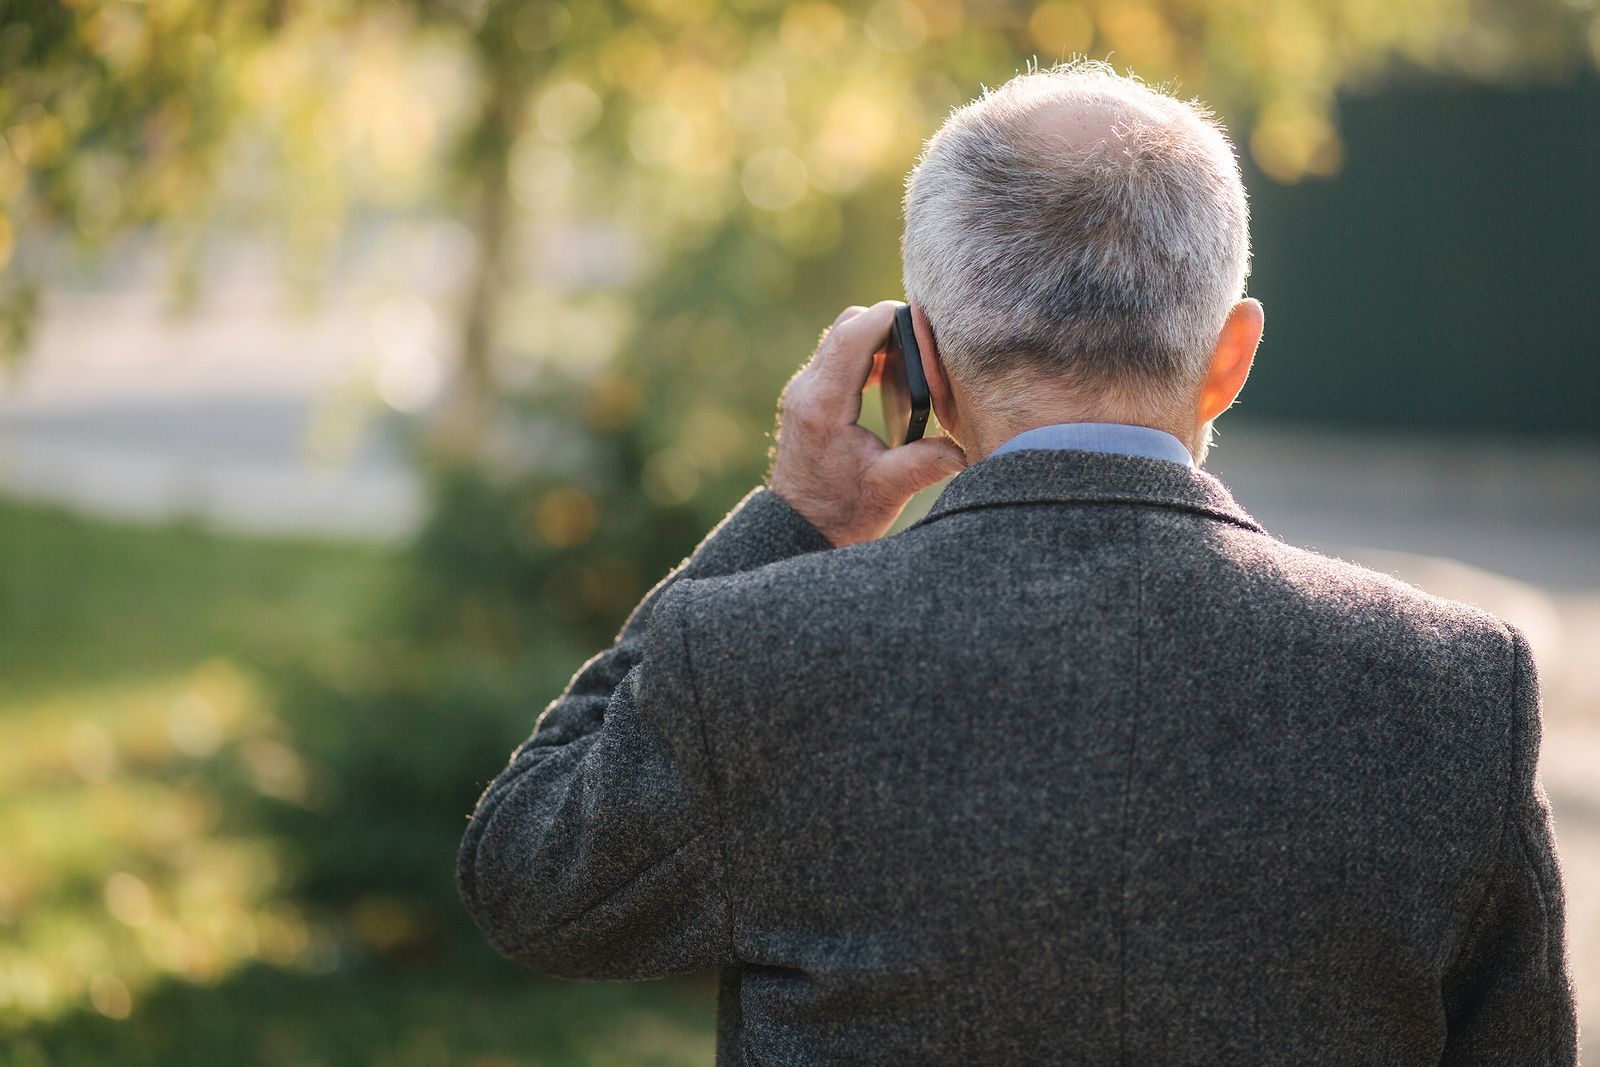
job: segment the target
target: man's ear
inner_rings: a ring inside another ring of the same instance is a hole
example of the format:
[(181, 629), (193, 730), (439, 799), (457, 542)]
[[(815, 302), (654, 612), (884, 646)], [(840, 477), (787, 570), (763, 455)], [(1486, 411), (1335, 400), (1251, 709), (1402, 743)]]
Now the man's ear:
[(1246, 298), (1233, 305), (1221, 329), (1210, 367), (1201, 388), (1196, 418), (1196, 426), (1202, 426), (1216, 418), (1230, 407), (1242, 389), (1248, 376), (1264, 327), (1264, 312), (1261, 303), (1253, 298)]
[(920, 353), (924, 375), (927, 381), (934, 414), (945, 433), (953, 438), (958, 416), (954, 395), (941, 358), (931, 324), (919, 304), (912, 302), (910, 306), (912, 313), (914, 332)]

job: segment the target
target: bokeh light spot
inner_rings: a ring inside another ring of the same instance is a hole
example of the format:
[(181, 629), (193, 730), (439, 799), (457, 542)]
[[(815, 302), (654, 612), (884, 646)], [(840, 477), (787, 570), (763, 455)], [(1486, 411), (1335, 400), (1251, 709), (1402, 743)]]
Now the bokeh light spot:
[(629, 145), (633, 155), (640, 162), (649, 166), (670, 167), (681, 157), (693, 134), (691, 119), (676, 107), (668, 104), (652, 104), (644, 107), (633, 117), (629, 129)]
[(799, 54), (820, 56), (832, 52), (842, 44), (847, 32), (845, 17), (836, 6), (821, 0), (806, 0), (786, 8), (779, 32), (780, 41), (785, 49)]
[(887, 52), (912, 52), (927, 40), (928, 24), (921, 8), (908, 0), (882, 0), (868, 12), (864, 22), (864, 30), (868, 39), (877, 47)]
[(104, 892), (107, 907), (113, 916), (128, 926), (139, 927), (148, 925), (154, 913), (154, 904), (151, 892), (145, 882), (129, 872), (120, 871), (113, 874), (107, 881)]
[(215, 705), (201, 693), (191, 690), (176, 701), (168, 717), (167, 732), (174, 746), (181, 752), (193, 758), (204, 758), (214, 754), (221, 743), (223, 734), (221, 718)]
[(119, 767), (118, 754), (114, 742), (105, 728), (96, 723), (83, 721), (76, 724), (67, 737), (67, 762), (77, 774), (88, 781), (101, 782), (109, 780)]
[(1177, 41), (1166, 21), (1153, 9), (1142, 4), (1113, 1), (1100, 7), (1099, 19), (1108, 44), (1127, 63), (1138, 69), (1152, 73), (1166, 70), (1173, 63), (1177, 50)]
[(747, 199), (757, 207), (774, 211), (789, 207), (798, 202), (805, 194), (809, 185), (805, 163), (788, 148), (772, 147), (757, 151), (747, 160), (743, 169), (741, 183)]
[(420, 412), (436, 399), (444, 383), (444, 367), (431, 349), (438, 324), (431, 305), (417, 294), (404, 294), (387, 298), (381, 302), (371, 318), (371, 334), (378, 351), (374, 379), (375, 390), (382, 400), (397, 411), (410, 414)]
[(133, 1006), (131, 993), (126, 983), (116, 975), (106, 972), (99, 972), (92, 976), (89, 982), (90, 1001), (96, 1010), (106, 1017), (117, 1020), (125, 1020), (131, 1015)]
[(590, 425), (603, 430), (617, 430), (629, 425), (639, 413), (642, 403), (639, 387), (630, 379), (616, 375), (607, 374), (602, 376), (592, 383), (585, 398), (583, 416)]
[(415, 414), (425, 409), (437, 398), (444, 381), (443, 369), (437, 356), (416, 343), (393, 347), (383, 353), (377, 371), (375, 386), (380, 398), (393, 409), (408, 414)]
[(514, 143), (510, 165), (510, 178), (513, 196), (525, 211), (539, 211), (560, 204), (570, 193), (574, 184), (575, 170), (571, 157), (565, 148), (545, 142), (534, 136), (524, 135)]
[(659, 505), (674, 506), (686, 503), (692, 499), (699, 487), (700, 477), (698, 468), (689, 454), (679, 448), (667, 448), (654, 453), (647, 459), (642, 472), (643, 487), (647, 495)]
[(264, 795), (299, 804), (305, 803), (309, 796), (309, 772), (304, 762), (296, 751), (282, 742), (269, 738), (253, 738), (241, 746), (241, 754), (251, 784)]
[(526, 51), (540, 51), (558, 44), (567, 34), (572, 22), (572, 16), (567, 7), (554, 0), (539, 0), (541, 2), (523, 5), (517, 12), (512, 21), (512, 35), (518, 47)]
[(785, 117), (788, 104), (787, 85), (781, 73), (772, 66), (754, 63), (737, 70), (726, 79), (722, 91), (722, 104), (727, 115), (740, 129), (752, 133), (759, 133), (773, 122)]
[(641, 95), (646, 93), (657, 83), (663, 63), (662, 48), (659, 42), (640, 26), (628, 26), (620, 29), (601, 43), (596, 60), (596, 68), (601, 78), (614, 85), (626, 87)]
[(392, 952), (419, 943), (423, 938), (423, 930), (409, 907), (400, 899), (384, 895), (368, 895), (357, 901), (350, 913), (351, 924), (357, 935), (372, 948), (380, 952)]
[(535, 528), (543, 539), (555, 548), (568, 548), (583, 544), (593, 535), (598, 523), (598, 509), (592, 498), (581, 490), (569, 486), (548, 491), (539, 501), (534, 514)]
[(1094, 28), (1092, 17), (1083, 7), (1068, 0), (1047, 0), (1034, 9), (1029, 19), (1029, 31), (1035, 42), (1053, 58), (1064, 58), (1072, 54), (1085, 52), (1092, 43)]
[(1308, 176), (1327, 177), (1337, 173), (1343, 164), (1343, 144), (1327, 117), (1302, 101), (1282, 100), (1269, 104), (1259, 116), (1249, 142), (1253, 158), (1267, 175), (1282, 183), (1294, 183)]
[(604, 106), (597, 92), (579, 81), (565, 81), (552, 86), (540, 95), (535, 110), (535, 118), (540, 132), (554, 141), (563, 142), (575, 141), (594, 128), (601, 118)]

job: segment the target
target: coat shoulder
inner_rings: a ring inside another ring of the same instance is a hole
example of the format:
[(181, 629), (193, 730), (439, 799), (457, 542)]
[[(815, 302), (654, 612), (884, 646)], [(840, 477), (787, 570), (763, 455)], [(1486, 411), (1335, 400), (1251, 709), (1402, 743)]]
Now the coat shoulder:
[(1290, 605), (1323, 621), (1375, 626), (1378, 633), (1392, 627), (1506, 649), (1512, 642), (1514, 629), (1508, 621), (1478, 605), (1466, 601), (1432, 593), (1395, 574), (1309, 548), (1294, 546), (1268, 535), (1243, 532), (1230, 539), (1225, 554), (1233, 568), (1254, 578), (1244, 585), (1269, 588)]

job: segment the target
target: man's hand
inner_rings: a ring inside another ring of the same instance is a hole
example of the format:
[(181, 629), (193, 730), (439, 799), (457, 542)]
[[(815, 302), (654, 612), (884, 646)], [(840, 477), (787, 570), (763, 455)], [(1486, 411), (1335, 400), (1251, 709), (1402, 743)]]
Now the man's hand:
[(889, 529), (913, 494), (965, 468), (965, 453), (951, 440), (942, 436), (892, 448), (858, 424), (863, 390), (881, 377), (882, 357), (894, 315), (895, 301), (882, 301), (867, 309), (856, 305), (845, 309), (823, 335), (813, 356), (789, 381), (781, 397), (773, 463), (767, 485), (837, 547), (879, 538)]

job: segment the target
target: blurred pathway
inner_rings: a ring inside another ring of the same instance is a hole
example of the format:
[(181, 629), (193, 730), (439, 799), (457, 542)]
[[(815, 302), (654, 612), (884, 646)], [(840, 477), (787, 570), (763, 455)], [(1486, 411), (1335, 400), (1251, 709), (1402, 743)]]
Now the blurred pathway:
[(1361, 546), (1444, 557), (1552, 589), (1600, 591), (1600, 443), (1549, 444), (1463, 436), (1451, 439), (1378, 431), (1301, 429), (1282, 423), (1252, 422), (1242, 415), (1223, 419), (1206, 466), (1228, 484), (1242, 505), (1273, 533), (1289, 542), (1327, 550)]
[(348, 307), (302, 320), (284, 310), (275, 291), (254, 287), (213, 293), (203, 311), (190, 318), (170, 319), (157, 298), (141, 294), (74, 294), (52, 297), (32, 354), (0, 392), (0, 491), (16, 497), (61, 503), (107, 516), (151, 520), (183, 515), (226, 529), (271, 533), (389, 538), (406, 534), (422, 517), (421, 490), (393, 436), (383, 432), (386, 408), (373, 391), (368, 321)]

